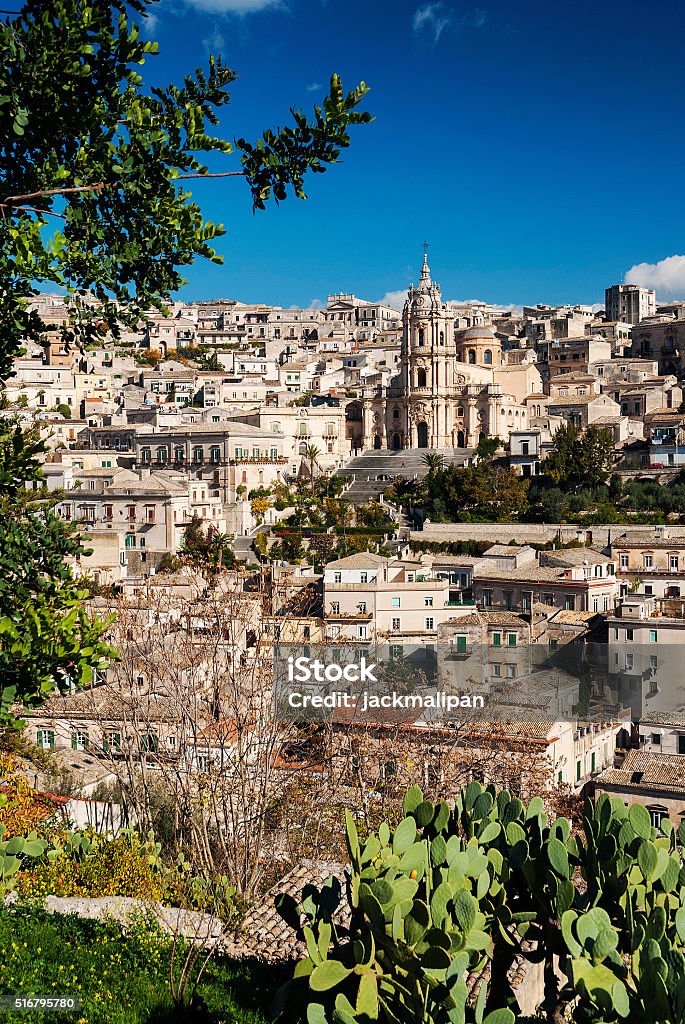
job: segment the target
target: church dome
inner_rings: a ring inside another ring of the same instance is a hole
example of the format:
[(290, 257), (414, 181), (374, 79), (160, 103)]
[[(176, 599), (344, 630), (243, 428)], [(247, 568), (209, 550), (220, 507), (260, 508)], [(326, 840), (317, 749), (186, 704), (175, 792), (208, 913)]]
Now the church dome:
[(478, 340), (500, 343), (493, 329), (485, 325), (477, 325), (466, 330), (461, 334), (461, 338), (465, 341), (474, 341)]

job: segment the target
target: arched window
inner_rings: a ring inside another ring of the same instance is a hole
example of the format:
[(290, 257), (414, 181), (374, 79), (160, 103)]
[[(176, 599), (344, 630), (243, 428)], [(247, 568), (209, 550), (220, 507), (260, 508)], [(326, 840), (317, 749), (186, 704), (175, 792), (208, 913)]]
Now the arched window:
[(419, 328), (418, 333), (418, 344), (420, 345), (424, 345), (425, 343), (425, 331), (423, 328)]
[(394, 408), (393, 411), (393, 419), (399, 419), (400, 415), (400, 412), (398, 408)]
[(484, 365), (492, 365), (492, 354), (491, 350), (487, 349), (484, 352)]
[(300, 455), (305, 455), (307, 451), (307, 445), (305, 442), (301, 442), (298, 447), (298, 451)]
[(420, 367), (417, 371), (417, 387), (426, 387), (426, 382), (427, 381), (426, 374), (426, 370)]
[(308, 433), (308, 425), (306, 421), (300, 421), (298, 425), (299, 429), (299, 436), (306, 436)]
[(281, 432), (281, 427), (280, 422), (274, 421), (271, 428), (272, 432), (277, 433)]
[(472, 365), (476, 363), (476, 354), (475, 350), (471, 349), (468, 352), (468, 363)]
[(444, 332), (440, 331), (439, 337), (439, 341), (440, 345), (444, 345)]
[(457, 411), (457, 416), (462, 417), (464, 416), (464, 407), (462, 406), (458, 406)]

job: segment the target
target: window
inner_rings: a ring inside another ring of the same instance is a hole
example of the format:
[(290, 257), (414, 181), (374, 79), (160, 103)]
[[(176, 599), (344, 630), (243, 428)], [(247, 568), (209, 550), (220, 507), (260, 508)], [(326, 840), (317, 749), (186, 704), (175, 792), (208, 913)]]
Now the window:
[(432, 631), (434, 628), (434, 619), (431, 617), (427, 617), (425, 620), (425, 629), (428, 631)]
[(113, 504), (104, 504), (104, 519), (107, 521), (111, 521), (113, 518)]
[(462, 654), (466, 653), (467, 647), (467, 638), (464, 634), (464, 636), (457, 636), (456, 640), (457, 642), (457, 653)]
[(335, 571), (334, 574), (334, 583), (341, 583), (342, 581), (342, 573), (339, 571)]
[(493, 663), (492, 667), (493, 671), (493, 676), (497, 677), (501, 677), (501, 663)]
[(358, 627), (358, 639), (368, 639), (368, 630), (366, 625)]
[(679, 559), (677, 555), (670, 555), (669, 560), (669, 568), (674, 571), (677, 571), (679, 567)]
[(81, 731), (77, 730), (72, 732), (71, 737), (71, 746), (73, 750), (83, 751), (88, 750), (89, 744), (88, 731)]
[(167, 459), (167, 451), (166, 447), (159, 446), (156, 450), (156, 460), (158, 464), (162, 464), (166, 463)]
[(362, 614), (366, 614), (367, 606), (366, 601), (362, 601), (358, 603), (358, 609), (361, 615)]
[(508, 633), (508, 647), (515, 647), (517, 644), (517, 633)]
[(620, 554), (620, 568), (623, 570), (628, 569), (629, 565), (629, 558), (628, 554)]
[(582, 767), (581, 762), (579, 759), (576, 764), (576, 781), (580, 781), (581, 779), (582, 771)]
[(39, 729), (37, 732), (37, 745), (40, 749), (47, 750), (55, 750), (55, 735), (53, 730), (43, 729)]
[(400, 606), (400, 600), (402, 600), (398, 597), (392, 597), (391, 600), (391, 607), (394, 608), (399, 608)]
[(626, 670), (632, 670), (634, 666), (634, 656), (631, 652), (630, 654), (626, 654), (625, 659), (625, 666)]
[(424, 606), (427, 607), (433, 607), (433, 597), (431, 596), (426, 596), (424, 599)]
[(174, 459), (176, 463), (181, 463), (184, 461), (185, 453), (183, 446), (176, 446), (174, 450)]
[(360, 573), (360, 582), (363, 583), (367, 583), (368, 581), (368, 573), (364, 571)]
[(195, 446), (193, 449), (193, 461), (196, 463), (201, 463), (204, 458), (204, 454), (202, 446)]
[(220, 462), (221, 456), (221, 450), (219, 446), (212, 446), (210, 450), (210, 460), (212, 463), (216, 463)]
[(121, 735), (119, 732), (109, 731), (103, 735), (103, 748), (105, 752), (112, 750), (120, 751), (121, 747)]
[(626, 633), (625, 640), (628, 641), (633, 641), (634, 637), (634, 632), (632, 628), (628, 628), (630, 629), (626, 629)]
[(644, 560), (644, 568), (653, 568), (653, 556), (650, 554), (644, 554), (643, 558)]
[(656, 745), (657, 746), (661, 745), (661, 735), (658, 733), (651, 733), (651, 741), (652, 745)]
[(652, 643), (656, 643), (657, 641), (657, 630), (650, 630), (649, 633), (649, 642)]
[(332, 602), (331, 607), (331, 614), (336, 615), (338, 615), (340, 611), (340, 606), (339, 602)]
[(502, 637), (501, 633), (497, 632), (492, 634), (492, 642), (493, 646), (497, 647), (501, 646)]
[(391, 629), (395, 632), (400, 631), (401, 627), (401, 620), (397, 617), (393, 617), (391, 621)]
[(516, 678), (516, 664), (507, 664), (507, 674), (508, 678)]
[(668, 816), (668, 812), (666, 808), (660, 807), (648, 807), (652, 826), (657, 830), (661, 829), (662, 820)]
[(140, 749), (142, 753), (156, 753), (158, 749), (158, 739), (157, 735), (153, 733), (145, 734), (140, 737)]

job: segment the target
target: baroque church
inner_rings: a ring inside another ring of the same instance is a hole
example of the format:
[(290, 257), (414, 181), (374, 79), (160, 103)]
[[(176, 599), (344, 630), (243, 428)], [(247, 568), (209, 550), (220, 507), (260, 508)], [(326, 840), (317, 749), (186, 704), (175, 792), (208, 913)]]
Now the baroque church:
[(541, 377), (538, 368), (531, 362), (508, 363), (499, 338), (488, 325), (475, 326), (465, 330), (455, 330), (455, 316), (442, 300), (439, 284), (432, 282), (425, 252), (419, 285), (410, 287), (403, 311), (403, 325), (399, 374), (386, 385), (363, 387), (356, 416), (360, 421), (359, 447), (396, 450), (410, 448), (450, 449), (475, 447), (481, 439), (498, 436), (505, 442), (512, 430), (526, 429), (528, 413), (524, 398), (541, 390)]

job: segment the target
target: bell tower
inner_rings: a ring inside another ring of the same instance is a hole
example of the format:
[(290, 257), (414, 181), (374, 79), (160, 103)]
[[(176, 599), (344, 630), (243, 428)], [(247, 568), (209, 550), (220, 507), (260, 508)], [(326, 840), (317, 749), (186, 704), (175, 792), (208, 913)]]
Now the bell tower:
[(440, 448), (449, 446), (447, 401), (456, 351), (453, 319), (442, 299), (439, 285), (431, 280), (428, 258), (428, 243), (424, 243), (424, 251), (419, 283), (416, 287), (410, 286), (403, 312), (403, 331), (401, 361), (401, 377), (406, 426), (405, 445), (411, 447)]

